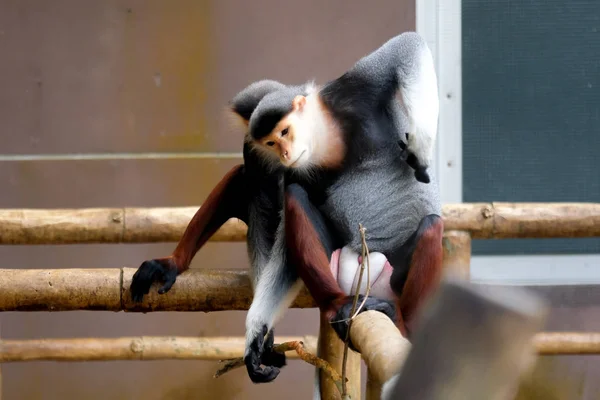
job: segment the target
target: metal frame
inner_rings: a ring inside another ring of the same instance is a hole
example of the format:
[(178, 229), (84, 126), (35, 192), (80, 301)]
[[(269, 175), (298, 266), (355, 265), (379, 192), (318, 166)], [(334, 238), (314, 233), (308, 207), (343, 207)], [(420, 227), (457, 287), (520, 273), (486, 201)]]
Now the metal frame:
[[(462, 186), (463, 180), (462, 167), (462, 0), (416, 0), (416, 30), (425, 37), (433, 54), (437, 70), (440, 104), (439, 127), (434, 164), (434, 170), (439, 180), (442, 203), (463, 203)], [(580, 284), (600, 284), (600, 269), (592, 267), (600, 264), (600, 254), (583, 255), (578, 253), (570, 255), (527, 255), (471, 256), (471, 280), (479, 282), (504, 284), (551, 285)]]

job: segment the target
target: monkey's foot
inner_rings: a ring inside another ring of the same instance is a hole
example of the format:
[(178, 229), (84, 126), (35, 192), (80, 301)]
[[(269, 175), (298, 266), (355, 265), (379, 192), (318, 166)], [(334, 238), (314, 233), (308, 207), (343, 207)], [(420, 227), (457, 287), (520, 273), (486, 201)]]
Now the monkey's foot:
[(274, 335), (272, 330), (264, 340), (268, 330), (267, 326), (263, 324), (262, 334), (257, 335), (251, 343), (244, 360), (248, 374), (253, 383), (265, 383), (273, 381), (279, 374), (282, 367), (286, 365), (286, 358), (285, 354), (277, 352), (273, 350)]
[[(348, 322), (351, 316), (352, 307), (354, 296), (348, 296), (345, 300), (344, 304), (340, 307), (335, 315), (331, 320), (331, 325), (342, 341), (345, 341), (348, 329)], [(368, 297), (359, 314), (365, 311), (373, 310), (381, 312), (388, 316), (393, 322), (396, 322), (396, 312), (394, 304), (392, 302), (372, 297)], [(357, 308), (361, 304), (364, 298), (363, 294), (358, 296)], [(356, 351), (350, 340), (349, 343), (349, 348)]]
[(160, 259), (155, 259), (143, 262), (133, 276), (130, 288), (131, 295), (134, 302), (142, 302), (143, 296), (149, 293), (150, 288), (155, 281), (163, 282), (163, 286), (158, 291), (159, 294), (163, 294), (169, 291), (176, 280), (178, 270), (171, 258), (164, 258)]

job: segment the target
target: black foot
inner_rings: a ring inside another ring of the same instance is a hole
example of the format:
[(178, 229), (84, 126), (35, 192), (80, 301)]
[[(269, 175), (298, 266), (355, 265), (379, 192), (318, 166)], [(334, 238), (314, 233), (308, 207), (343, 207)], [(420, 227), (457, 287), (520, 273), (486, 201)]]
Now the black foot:
[[(345, 341), (348, 328), (348, 320), (351, 316), (353, 297), (348, 297), (348, 301), (340, 308), (332, 320), (331, 325), (342, 341)], [(396, 312), (394, 304), (386, 300), (378, 299), (373, 297), (369, 297), (360, 311), (360, 313), (366, 311), (373, 310), (381, 312), (388, 316), (393, 322), (396, 322)], [(357, 303), (357, 307), (361, 304), (364, 298), (364, 295), (360, 295)], [(352, 350), (356, 351), (356, 350), (350, 341), (349, 346)]]
[(163, 286), (158, 291), (159, 294), (163, 294), (169, 291), (175, 282), (177, 275), (177, 268), (170, 259), (156, 259), (143, 262), (133, 276), (130, 288), (131, 295), (134, 302), (142, 302), (144, 295), (149, 293), (150, 288), (155, 281), (163, 282)]
[(266, 340), (263, 339), (268, 330), (265, 324), (262, 329), (262, 334), (259, 334), (252, 342), (249, 349), (249, 353), (245, 356), (244, 361), (246, 365), (249, 376), (253, 383), (265, 383), (273, 381), (280, 374), (280, 368), (286, 364), (285, 359), (285, 354), (279, 353), (273, 351), (273, 332), (269, 333)]

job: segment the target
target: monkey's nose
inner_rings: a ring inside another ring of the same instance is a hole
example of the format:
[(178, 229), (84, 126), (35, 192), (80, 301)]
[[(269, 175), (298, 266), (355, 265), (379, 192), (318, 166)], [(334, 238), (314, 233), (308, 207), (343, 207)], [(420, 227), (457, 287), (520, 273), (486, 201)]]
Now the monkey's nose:
[(283, 156), (285, 159), (289, 159), (289, 154), (287, 150), (283, 152)]

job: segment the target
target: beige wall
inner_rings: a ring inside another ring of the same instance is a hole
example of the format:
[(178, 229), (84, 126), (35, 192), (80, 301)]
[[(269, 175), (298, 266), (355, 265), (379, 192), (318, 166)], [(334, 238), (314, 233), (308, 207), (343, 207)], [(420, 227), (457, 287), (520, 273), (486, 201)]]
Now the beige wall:
[[(414, 29), (415, 16), (414, 1), (350, 1), (201, 0), (52, 0), (1, 0), (0, 5), (0, 155), (65, 154), (64, 160), (0, 161), (0, 208), (40, 207), (177, 206), (200, 204), (219, 179), (239, 159), (135, 160), (70, 161), (74, 153), (155, 152), (240, 152), (242, 132), (232, 130), (222, 112), (228, 100), (249, 82), (267, 77), (295, 84), (314, 77), (319, 83), (344, 72), (353, 62), (399, 32)], [(214, 381), (215, 362), (155, 361), (150, 362), (32, 363), (3, 365), (4, 399), (210, 399), (309, 398), (312, 390), (313, 368), (293, 360), (272, 385), (252, 385), (242, 368)], [(114, 337), (132, 335), (244, 335), (244, 311), (207, 314), (157, 313), (144, 315), (102, 312), (69, 312), (65, 313), (0, 313), (1, 335), (5, 338), (80, 337)], [(138, 266), (142, 260), (170, 253), (174, 244), (108, 245), (0, 247), (3, 268), (49, 268)], [(210, 244), (197, 255), (192, 267), (248, 267), (244, 244)], [(317, 334), (317, 310), (290, 310), (278, 326), (277, 334)]]

